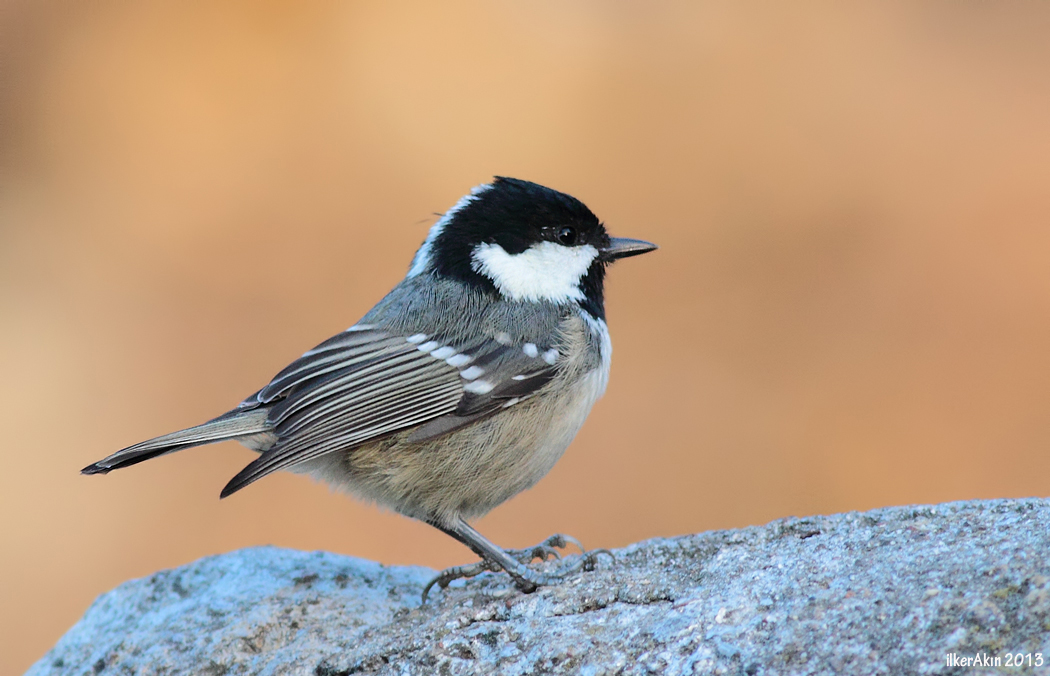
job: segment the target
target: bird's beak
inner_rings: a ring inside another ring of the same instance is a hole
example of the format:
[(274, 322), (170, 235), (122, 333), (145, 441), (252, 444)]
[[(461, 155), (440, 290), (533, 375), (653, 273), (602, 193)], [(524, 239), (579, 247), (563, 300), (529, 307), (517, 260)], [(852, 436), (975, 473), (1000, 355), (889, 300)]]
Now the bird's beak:
[(602, 248), (600, 253), (603, 260), (610, 262), (622, 258), (643, 254), (654, 250), (658, 248), (656, 244), (641, 240), (626, 238), (621, 238), (611, 237), (608, 246)]

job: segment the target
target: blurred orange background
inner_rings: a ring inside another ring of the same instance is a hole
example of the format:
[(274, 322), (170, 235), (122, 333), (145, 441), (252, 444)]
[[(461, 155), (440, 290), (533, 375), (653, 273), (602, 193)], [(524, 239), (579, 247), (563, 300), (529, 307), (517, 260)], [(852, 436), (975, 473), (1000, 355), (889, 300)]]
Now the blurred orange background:
[(0, 417), (4, 471), (0, 478), (0, 672), (18, 674), (44, 653), (99, 594), (129, 578), (258, 543), (333, 551), (396, 564), (452, 565), (473, 559), (468, 550), (430, 527), (360, 504), (295, 475), (278, 474), (221, 503), (219, 488), (254, 456), (234, 442), (188, 451), (102, 477), (80, 477), (79, 468), (133, 442), (203, 421), (230, 408), (306, 349), (351, 324), (400, 279), (437, 213), (495, 173), (541, 182), (581, 198), (619, 235), (655, 240), (662, 250), (611, 269), (607, 307), (616, 350), (610, 389), (569, 452), (543, 482), (481, 520), (480, 530), (504, 546), (525, 546), (561, 530), (591, 546), (617, 547), (640, 539), (762, 523), (779, 517), (951, 500), (1050, 494), (1050, 4), (979, 2), (874, 4), (494, 2), (6, 3), (0, 29), (3, 192), (0, 211)]

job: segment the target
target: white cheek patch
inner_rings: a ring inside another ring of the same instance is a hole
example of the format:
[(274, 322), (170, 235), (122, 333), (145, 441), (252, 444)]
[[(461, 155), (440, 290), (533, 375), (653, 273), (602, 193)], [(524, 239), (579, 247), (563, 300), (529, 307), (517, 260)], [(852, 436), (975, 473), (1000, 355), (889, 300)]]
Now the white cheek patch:
[(498, 244), (481, 244), (475, 247), (472, 253), (472, 269), (490, 279), (504, 297), (514, 300), (563, 302), (584, 299), (579, 283), (599, 254), (597, 249), (590, 245), (568, 247), (552, 242), (542, 242), (533, 245), (520, 254), (509, 254)]

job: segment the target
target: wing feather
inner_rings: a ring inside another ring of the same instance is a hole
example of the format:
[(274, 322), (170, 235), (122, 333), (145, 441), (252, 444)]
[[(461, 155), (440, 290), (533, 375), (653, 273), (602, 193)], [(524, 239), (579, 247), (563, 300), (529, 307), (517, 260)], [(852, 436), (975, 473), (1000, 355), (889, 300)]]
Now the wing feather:
[(403, 385), (405, 380), (411, 380), (414, 372), (425, 371), (428, 376), (439, 378), (443, 376), (454, 381), (459, 375), (455, 369), (433, 359), (426, 354), (413, 350), (392, 354), (383, 359), (363, 365), (350, 365), (335, 377), (301, 390), (279, 402), (271, 409), (270, 420), (279, 426), (286, 421), (292, 422), (300, 412), (310, 413), (312, 409), (320, 405), (340, 403), (341, 396), (360, 399)]
[(419, 426), (425, 431), (421, 438), (441, 435), (534, 394), (554, 376), (556, 365), (550, 357), (539, 358), (537, 347), (527, 343), (527, 349), (482, 337), (460, 346), (433, 336), (422, 346), (416, 336), (403, 335), (369, 326), (358, 326), (323, 342), (281, 371), (267, 386), (244, 402), (241, 407), (267, 407), (267, 421), (278, 438), (276, 443), (229, 482), (222, 492), (224, 497), (268, 474), (334, 452), (341, 451), (401, 430)]

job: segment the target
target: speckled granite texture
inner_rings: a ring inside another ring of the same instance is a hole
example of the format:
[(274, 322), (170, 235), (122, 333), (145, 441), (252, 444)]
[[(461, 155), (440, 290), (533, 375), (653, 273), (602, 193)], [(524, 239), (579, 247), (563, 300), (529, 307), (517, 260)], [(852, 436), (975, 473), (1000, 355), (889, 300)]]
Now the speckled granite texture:
[[(915, 674), (1050, 673), (1050, 500), (1027, 499), (945, 504), (776, 521), (765, 526), (644, 542), (616, 551), (617, 560), (530, 595), (517, 593), (504, 576), (490, 574), (433, 594), (429, 605), (420, 606), (420, 590), (434, 572), (424, 568), (394, 568), (328, 553), (256, 548), (213, 557), (125, 584), (97, 599), (82, 619), (28, 673), (68, 675), (297, 674), (324, 676), (347, 674)], [(999, 666), (961, 666), (974, 657), (1000, 662)], [(1019, 654), (1032, 661), (1021, 669), (1005, 666)]]

